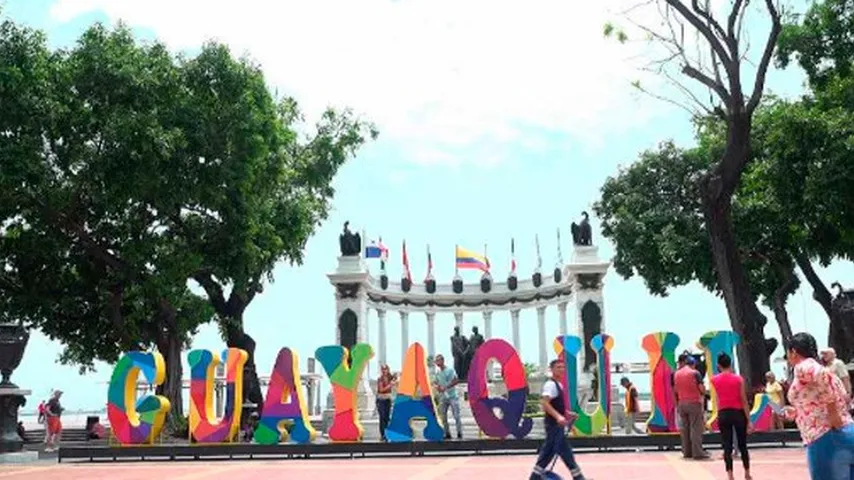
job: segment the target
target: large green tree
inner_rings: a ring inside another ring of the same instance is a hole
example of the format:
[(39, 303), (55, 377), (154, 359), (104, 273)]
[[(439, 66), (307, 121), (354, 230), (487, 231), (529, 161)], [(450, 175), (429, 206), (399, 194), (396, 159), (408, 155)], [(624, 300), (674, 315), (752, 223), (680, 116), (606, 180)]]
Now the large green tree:
[(50, 52), (43, 33), (5, 21), (0, 27), (0, 98), (0, 130), (6, 133), (0, 137), (0, 221), (4, 227), (0, 235), (0, 301), (3, 316), (25, 322), (67, 345), (61, 360), (90, 368), (96, 359), (113, 363), (123, 351), (156, 347), (166, 358), (169, 372), (160, 390), (172, 400), (174, 418), (182, 414), (180, 353), (197, 326), (213, 318), (213, 310), (187, 287), (186, 263), (178, 247), (158, 221), (150, 199), (174, 194), (154, 172), (165, 172), (170, 162), (171, 144), (178, 135), (172, 118), (183, 96), (178, 65), (161, 45), (139, 46), (124, 28), (112, 33), (100, 27), (89, 29), (72, 49)]
[[(854, 0), (824, 0), (811, 3), (804, 16), (791, 16), (781, 32), (777, 61), (783, 68), (795, 62), (807, 73), (809, 92), (808, 100), (827, 115), (837, 115), (842, 123), (849, 121), (854, 106)], [(830, 342), (838, 350), (854, 356), (854, 324), (850, 325), (854, 318), (845, 319), (846, 314), (835, 303), (829, 290), (814, 271), (808, 261), (811, 255), (826, 265), (836, 256), (850, 260), (854, 257), (854, 234), (851, 227), (852, 221), (851, 206), (854, 202), (854, 191), (849, 187), (854, 180), (848, 167), (852, 162), (851, 152), (836, 148), (827, 152), (827, 160), (821, 164), (821, 170), (811, 177), (806, 176), (809, 167), (803, 164), (793, 166), (789, 182), (781, 187), (797, 194), (802, 191), (821, 197), (827, 205), (822, 208), (816, 208), (808, 202), (790, 205), (797, 215), (803, 218), (804, 234), (823, 240), (830, 240), (841, 248), (828, 251), (826, 247), (804, 252), (798, 257), (799, 263), (813, 289), (813, 297), (831, 317)], [(828, 241), (818, 241), (817, 245), (828, 245)], [(813, 182), (805, 182), (807, 178), (819, 179)], [(845, 118), (840, 112), (846, 112), (849, 118)]]
[[(708, 234), (702, 212), (702, 200), (696, 181), (714, 162), (715, 154), (723, 145), (719, 138), (708, 138), (711, 134), (704, 132), (701, 146), (687, 149), (678, 147), (671, 142), (664, 142), (656, 148), (643, 152), (638, 160), (614, 177), (609, 178), (602, 187), (601, 198), (593, 208), (602, 221), (603, 235), (615, 244), (614, 266), (617, 273), (626, 279), (638, 274), (643, 279), (650, 293), (666, 297), (672, 288), (696, 281), (709, 290), (721, 295), (709, 246)], [(785, 252), (785, 223), (779, 221), (779, 212), (756, 178), (757, 173), (747, 172), (733, 208), (735, 225), (739, 230), (738, 245), (755, 301), (760, 300), (773, 310), (785, 342), (792, 335), (785, 308), (786, 300), (797, 289), (798, 279), (794, 274), (792, 260)]]
[[(854, 151), (854, 118), (838, 110), (826, 111), (811, 103), (772, 101), (761, 107), (756, 115), (752, 160), (734, 196), (733, 210), (740, 260), (744, 265), (755, 301), (761, 301), (773, 311), (785, 343), (791, 335), (785, 301), (800, 285), (794, 266), (799, 265), (808, 279), (820, 282), (811, 266), (813, 259), (828, 262), (850, 248), (845, 239), (854, 232), (854, 225), (822, 227), (829, 219), (847, 216), (854, 219), (854, 202), (844, 206), (835, 199), (850, 195), (846, 182), (837, 181), (838, 177), (853, 179), (854, 162), (844, 162)], [(710, 118), (699, 123), (696, 147), (684, 149), (668, 143), (643, 153), (638, 161), (606, 181), (595, 209), (603, 222), (603, 234), (614, 242), (616, 248), (615, 269), (622, 277), (641, 276), (652, 294), (666, 295), (671, 288), (697, 281), (710, 291), (720, 293), (719, 281), (714, 274), (699, 191), (695, 180), (708, 169), (724, 146), (725, 128), (718, 119)], [(851, 339), (837, 338), (831, 342), (843, 355), (850, 355)], [(821, 214), (831, 209), (841, 209), (832, 216)]]
[[(181, 414), (181, 351), (198, 325), (216, 316), (228, 344), (249, 350), (247, 395), (260, 405), (260, 389), (254, 367), (254, 341), (243, 329), (243, 312), (271, 275), (277, 261), (301, 262), (304, 244), (327, 213), (334, 192), (330, 185), (338, 169), (375, 130), (348, 111), (325, 111), (313, 135), (304, 135), (296, 102), (289, 98), (278, 100), (269, 92), (260, 69), (246, 59), (235, 59), (224, 45), (210, 43), (195, 58), (177, 58), (159, 43), (140, 44), (124, 26), (111, 31), (99, 25), (89, 29), (72, 49), (50, 52), (42, 33), (7, 22), (0, 27), (0, 90), (1, 108), (0, 168), (0, 261), (4, 262), (0, 285), (0, 305), (7, 307), (4, 314), (24, 320), (67, 345), (64, 360), (90, 366), (94, 359), (113, 361), (122, 350), (156, 346), (168, 360), (166, 393)], [(207, 296), (196, 297), (187, 286), (197, 281)]]
[(265, 280), (272, 280), (272, 270), (278, 261), (301, 262), (305, 244), (318, 224), (327, 217), (334, 191), (331, 183), (339, 168), (368, 139), (378, 134), (372, 125), (354, 117), (352, 112), (329, 110), (324, 113), (312, 136), (298, 134), (302, 117), (295, 102), (290, 99), (277, 103), (270, 95), (260, 71), (247, 62), (235, 63), (224, 46), (209, 45), (199, 56), (185, 65), (189, 105), (186, 111), (185, 143), (179, 157), (182, 170), (178, 173), (185, 197), (182, 203), (160, 203), (160, 216), (194, 264), (190, 275), (204, 290), (217, 314), (227, 345), (246, 349), (251, 354), (247, 366), (247, 396), (254, 403), (263, 404), (254, 362), (255, 340), (245, 331), (243, 317), (245, 310), (258, 293), (262, 292)]
[[(725, 132), (723, 147), (718, 157), (693, 180), (699, 189), (702, 217), (705, 224), (713, 269), (732, 327), (744, 339), (738, 350), (741, 369), (753, 385), (761, 383), (769, 366), (769, 355), (776, 346), (776, 341), (765, 338), (763, 330), (767, 320), (757, 307), (748, 274), (745, 270), (734, 223), (732, 201), (750, 161), (754, 114), (762, 101), (767, 73), (782, 26), (778, 0), (755, 1), (735, 0), (714, 10), (711, 0), (654, 0), (641, 4), (654, 9), (661, 17), (653, 25), (645, 25), (632, 17), (638, 9), (628, 9), (627, 19), (642, 31), (652, 44), (663, 49), (663, 56), (653, 62), (650, 68), (672, 84), (706, 115), (713, 115), (720, 120)], [(770, 18), (770, 27), (759, 43), (761, 52), (752, 66), (746, 56), (747, 42), (744, 31), (745, 19), (752, 6)], [(618, 38), (624, 41), (628, 38), (624, 32), (609, 25), (605, 34), (621, 33)], [(712, 101), (698, 100), (707, 95)], [(679, 76), (691, 82), (676, 80)]]

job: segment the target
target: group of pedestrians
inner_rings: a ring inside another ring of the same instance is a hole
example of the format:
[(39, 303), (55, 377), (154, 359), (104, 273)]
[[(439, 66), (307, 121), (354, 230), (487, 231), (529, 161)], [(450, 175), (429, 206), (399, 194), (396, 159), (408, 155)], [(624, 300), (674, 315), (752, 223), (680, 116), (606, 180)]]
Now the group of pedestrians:
[[(808, 466), (812, 480), (854, 480), (854, 422), (849, 412), (851, 401), (851, 386), (846, 366), (836, 358), (832, 349), (826, 349), (819, 355), (815, 338), (807, 333), (798, 333), (788, 342), (787, 361), (792, 371), (792, 380), (787, 395), (772, 373), (767, 374), (765, 390), (774, 404), (776, 428), (782, 427), (783, 420), (795, 421), (806, 447)], [(747, 436), (753, 431), (746, 382), (732, 370), (732, 357), (721, 353), (716, 360), (719, 373), (711, 378), (717, 398), (718, 413), (717, 420), (723, 448), (723, 457), (728, 479), (733, 480), (733, 459), (736, 448), (740, 454), (746, 480), (751, 480), (750, 455), (747, 445)], [(676, 395), (682, 445), (682, 453), (685, 458), (703, 460), (709, 458), (702, 445), (702, 435), (705, 430), (703, 401), (706, 394), (701, 375), (693, 366), (689, 354), (679, 356), (679, 368), (674, 375), (674, 390)], [(783, 406), (787, 396), (789, 405)]]
[[(825, 350), (819, 355), (815, 338), (808, 333), (798, 333), (788, 342), (786, 356), (792, 372), (792, 378), (787, 395), (772, 373), (767, 374), (765, 390), (774, 404), (776, 428), (782, 427), (783, 418), (796, 423), (806, 447), (807, 463), (812, 480), (854, 480), (854, 421), (849, 411), (851, 404), (851, 384), (844, 363), (835, 359), (832, 350)], [(718, 371), (710, 380), (717, 397), (717, 422), (721, 435), (724, 466), (729, 480), (734, 480), (733, 465), (736, 450), (742, 463), (745, 480), (752, 480), (747, 436), (753, 431), (747, 385), (744, 379), (733, 371), (733, 358), (723, 352), (716, 359)], [(575, 458), (566, 433), (577, 416), (565, 404), (561, 381), (565, 375), (565, 364), (557, 358), (550, 363), (551, 376), (543, 385), (540, 402), (544, 413), (545, 437), (529, 479), (547, 478), (556, 458), (560, 458), (569, 471), (573, 480), (585, 480), (584, 476)], [(678, 357), (678, 368), (673, 377), (683, 458), (705, 460), (711, 458), (703, 448), (706, 390), (702, 376), (696, 367), (693, 357), (686, 353)], [(431, 381), (438, 395), (440, 412), (443, 423), (447, 427), (447, 411), (451, 410), (455, 418), (457, 438), (462, 437), (459, 413), (459, 401), (456, 394), (457, 377), (453, 369), (445, 366), (443, 356), (437, 355)], [(391, 405), (391, 389), (397, 380), (384, 364), (378, 384), (378, 409), (380, 413), (380, 428), (384, 437)], [(626, 390), (627, 433), (636, 433), (635, 416), (639, 410), (637, 390), (626, 377), (620, 382)], [(450, 430), (446, 429), (446, 438), (450, 438)], [(783, 406), (787, 398), (790, 405)]]

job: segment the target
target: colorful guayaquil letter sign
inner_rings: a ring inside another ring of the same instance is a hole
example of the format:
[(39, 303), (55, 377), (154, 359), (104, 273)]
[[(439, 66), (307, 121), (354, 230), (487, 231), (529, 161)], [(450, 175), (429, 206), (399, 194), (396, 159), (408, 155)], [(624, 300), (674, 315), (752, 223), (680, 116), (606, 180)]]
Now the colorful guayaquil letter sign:
[[(509, 343), (500, 339), (490, 339), (481, 345), (476, 351), (471, 363), (468, 375), (468, 389), (469, 401), (473, 415), (482, 432), (488, 437), (497, 438), (504, 438), (511, 434), (518, 438), (523, 438), (531, 431), (533, 423), (530, 418), (522, 419), (529, 390), (524, 367), (519, 355)], [(489, 397), (488, 393), (486, 373), (487, 364), (493, 359), (497, 360), (502, 368), (502, 374), (508, 393), (508, 398)], [(500, 418), (494, 413), (495, 408), (503, 413)]]
[(229, 348), (223, 352), (223, 360), (226, 365), (226, 404), (223, 418), (216, 420), (213, 404), (215, 369), (221, 362), (216, 354), (208, 350), (191, 350), (188, 355), (188, 361), (190, 368), (190, 399), (189, 432), (192, 438), (201, 443), (234, 442), (239, 431), (243, 402), (243, 369), (248, 357), (248, 352), (237, 348)]
[[(710, 331), (703, 335), (698, 342), (697, 346), (703, 350), (705, 355), (707, 368), (707, 377), (712, 377), (720, 372), (717, 363), (717, 358), (721, 353), (725, 353), (733, 359), (736, 346), (741, 341), (737, 333), (730, 331)], [(755, 394), (753, 406), (750, 417), (756, 431), (770, 430), (773, 424), (772, 410), (769, 397), (765, 393)], [(719, 429), (717, 422), (718, 412), (718, 397), (713, 384), (709, 382), (711, 392), (712, 408), (711, 415), (706, 425), (709, 429), (715, 431)]]
[(161, 385), (165, 381), (166, 369), (164, 359), (160, 353), (130, 352), (124, 355), (115, 366), (108, 389), (108, 417), (113, 435), (119, 443), (127, 445), (149, 443), (153, 443), (160, 431), (171, 407), (169, 400), (165, 397), (157, 395), (148, 395), (136, 400), (137, 381), (140, 373), (153, 386)]
[(579, 416), (572, 426), (573, 435), (586, 436), (600, 434), (604, 428), (610, 431), (610, 351), (614, 346), (614, 339), (608, 334), (598, 334), (591, 339), (591, 346), (597, 355), (597, 366), (598, 378), (603, 379), (600, 383), (599, 399), (597, 407), (592, 413), (588, 413), (580, 404), (577, 391), (578, 383), (578, 356), (582, 349), (583, 342), (581, 338), (572, 335), (558, 336), (553, 343), (553, 347), (558, 356), (564, 361), (566, 373), (562, 386), (564, 393), (564, 400), (569, 409)]
[[(352, 356), (344, 346), (325, 346), (316, 350), (315, 356), (322, 365), (332, 384), (334, 403), (334, 416), (327, 435), (331, 440), (339, 442), (357, 442), (361, 440), (365, 431), (360, 422), (357, 403), (357, 390), (364, 371), (373, 356), (373, 350), (371, 346), (362, 342), (353, 347)], [(346, 361), (349, 355), (351, 365)]]
[(647, 423), (647, 431), (651, 434), (671, 433), (678, 432), (676, 421), (676, 406), (674, 402), (674, 393), (671, 379), (676, 367), (675, 351), (680, 341), (679, 336), (671, 332), (654, 332), (643, 337), (641, 345), (648, 355), (650, 372), (651, 402), (651, 413)]
[[(316, 436), (316, 432), (311, 425), (309, 418), (299, 370), (299, 362), (297, 353), (286, 347), (279, 351), (270, 379), (261, 417), (254, 433), (256, 443), (270, 445), (279, 443), (282, 439), (287, 440), (289, 436), (295, 443), (310, 443)], [(292, 422), (292, 427), (289, 433), (284, 426), (285, 422)]]
[(421, 344), (416, 342), (409, 346), (406, 354), (390, 421), (385, 433), (386, 439), (391, 442), (409, 442), (413, 440), (413, 431), (410, 422), (415, 418), (421, 418), (426, 420), (427, 424), (423, 432), (424, 438), (433, 441), (443, 440), (444, 432), (443, 426), (439, 422), (436, 415), (437, 408), (432, 393), (432, 389), (428, 373), (425, 353)]

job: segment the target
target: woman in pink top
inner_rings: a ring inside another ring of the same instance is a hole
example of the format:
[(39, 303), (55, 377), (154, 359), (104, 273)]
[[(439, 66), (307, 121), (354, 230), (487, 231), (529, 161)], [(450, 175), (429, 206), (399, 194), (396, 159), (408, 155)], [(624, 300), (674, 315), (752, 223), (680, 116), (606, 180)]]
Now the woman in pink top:
[(835, 375), (816, 361), (817, 347), (814, 337), (807, 333), (798, 333), (792, 337), (788, 347), (787, 358), (794, 371), (793, 380), (788, 395), (790, 406), (784, 408), (787, 418), (795, 419), (806, 447), (808, 466), (812, 480), (849, 480), (854, 478), (854, 423), (847, 409), (847, 394), (841, 380)]
[(724, 451), (724, 460), (728, 479), (733, 480), (733, 434), (734, 432), (740, 452), (746, 480), (750, 480), (750, 461), (746, 438), (748, 431), (752, 429), (744, 381), (742, 377), (734, 373), (732, 369), (732, 359), (727, 353), (721, 353), (718, 357), (717, 362), (719, 373), (711, 379), (717, 399), (718, 414), (717, 419)]

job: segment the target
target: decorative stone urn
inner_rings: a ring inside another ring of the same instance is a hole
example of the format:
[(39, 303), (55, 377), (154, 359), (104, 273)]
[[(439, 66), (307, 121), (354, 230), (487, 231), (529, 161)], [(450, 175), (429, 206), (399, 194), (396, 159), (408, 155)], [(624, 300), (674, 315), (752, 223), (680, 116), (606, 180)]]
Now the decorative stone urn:
[(21, 325), (17, 323), (0, 323), (0, 374), (2, 374), (2, 381), (0, 381), (0, 388), (17, 388), (17, 386), (10, 381), (11, 374), (19, 365), (22, 359), (24, 351), (29, 339), (29, 332)]
[(0, 453), (21, 452), (23, 448), (23, 441), (17, 434), (18, 410), (26, 404), (26, 396), (31, 393), (26, 390), (22, 390), (10, 381), (11, 374), (19, 365), (29, 338), (29, 332), (21, 325), (17, 323), (0, 323), (0, 374), (2, 374), (2, 381), (0, 381)]

